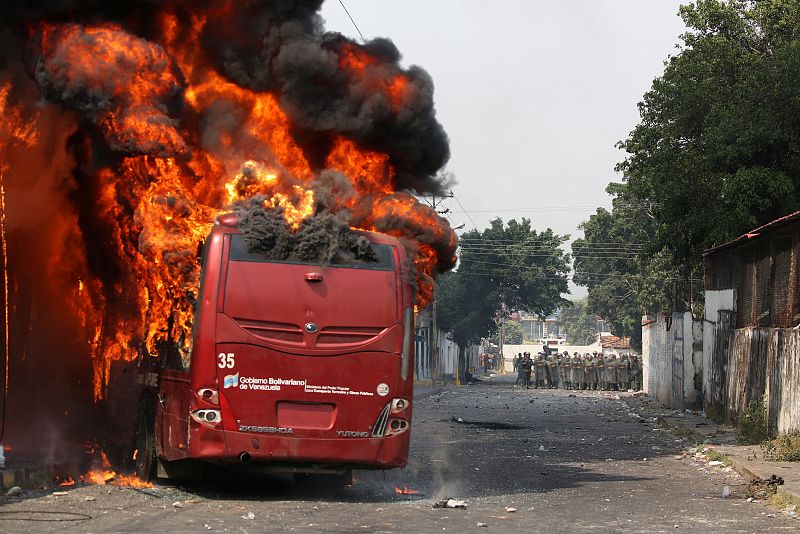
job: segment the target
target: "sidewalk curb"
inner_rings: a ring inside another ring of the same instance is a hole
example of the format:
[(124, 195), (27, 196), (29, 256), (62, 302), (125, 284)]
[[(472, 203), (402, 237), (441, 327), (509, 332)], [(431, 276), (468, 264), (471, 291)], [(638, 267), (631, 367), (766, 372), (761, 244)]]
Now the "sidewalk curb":
[[(730, 460), (731, 467), (743, 476), (751, 480), (756, 479), (766, 479), (774, 474), (780, 476), (780, 468), (767, 472), (759, 469), (747, 460), (742, 458), (741, 454), (727, 446), (711, 445), (707, 445), (707, 447), (727, 456)], [(789, 477), (784, 476), (785, 484), (778, 486), (776, 494), (784, 497), (796, 504), (800, 504), (800, 484), (795, 480), (785, 480)], [(796, 469), (800, 471), (800, 463)]]

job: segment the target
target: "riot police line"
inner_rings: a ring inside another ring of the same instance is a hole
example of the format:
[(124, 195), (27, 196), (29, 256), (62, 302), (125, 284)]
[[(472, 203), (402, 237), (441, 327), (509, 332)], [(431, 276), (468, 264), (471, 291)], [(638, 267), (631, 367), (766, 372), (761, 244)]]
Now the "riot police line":
[(606, 355), (595, 352), (582, 355), (576, 352), (571, 355), (565, 350), (564, 352), (551, 354), (540, 352), (533, 358), (530, 353), (519, 353), (513, 360), (514, 369), (517, 373), (516, 385), (528, 388), (557, 388), (570, 390), (639, 391), (642, 387), (642, 362), (640, 357), (634, 354)]

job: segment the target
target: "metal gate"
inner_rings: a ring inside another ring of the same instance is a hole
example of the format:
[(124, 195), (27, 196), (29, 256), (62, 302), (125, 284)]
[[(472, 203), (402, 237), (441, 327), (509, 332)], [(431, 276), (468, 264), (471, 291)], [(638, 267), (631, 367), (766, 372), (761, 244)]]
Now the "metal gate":
[(718, 313), (718, 318), (714, 332), (714, 344), (711, 362), (711, 372), (709, 408), (719, 417), (725, 417), (727, 402), (727, 373), (730, 355), (732, 328), (733, 311), (721, 310)]

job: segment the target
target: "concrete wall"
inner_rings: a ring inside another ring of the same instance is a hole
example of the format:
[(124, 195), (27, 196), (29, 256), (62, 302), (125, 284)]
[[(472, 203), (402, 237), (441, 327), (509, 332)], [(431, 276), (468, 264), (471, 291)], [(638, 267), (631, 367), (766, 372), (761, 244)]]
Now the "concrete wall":
[(747, 409), (751, 402), (764, 399), (767, 410), (768, 424), (771, 434), (800, 430), (800, 331), (792, 329), (748, 327), (732, 331), (728, 353), (729, 357), (724, 392), (713, 407), (719, 413), (723, 413), (727, 421), (736, 422)]
[(800, 331), (794, 329), (752, 327), (736, 329), (736, 308), (737, 296), (734, 289), (714, 291), (706, 291), (703, 331), (703, 388), (704, 408), (712, 415), (734, 423), (746, 412), (751, 402), (765, 399), (769, 429), (772, 434), (800, 430)]
[[(438, 331), (439, 359), (439, 377), (443, 380), (453, 380), (458, 363), (458, 347), (448, 336), (446, 332)], [(416, 335), (415, 342), (416, 357), (415, 364), (415, 379), (420, 380), (430, 380), (430, 344), (426, 335)], [(480, 360), (480, 345), (470, 345), (466, 350), (466, 355), (469, 359), (470, 368), (478, 368)]]
[(650, 317), (644, 317), (642, 322), (643, 346), (643, 384), (646, 392), (668, 407), (679, 409), (695, 407), (702, 404), (702, 371), (703, 367), (702, 336), (702, 325), (700, 321), (694, 320), (691, 313), (660, 314)]

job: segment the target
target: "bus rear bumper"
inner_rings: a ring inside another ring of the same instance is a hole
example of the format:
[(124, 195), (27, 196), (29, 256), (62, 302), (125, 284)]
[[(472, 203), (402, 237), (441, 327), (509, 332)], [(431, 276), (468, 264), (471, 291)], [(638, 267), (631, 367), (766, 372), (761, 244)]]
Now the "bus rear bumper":
[(244, 458), (253, 463), (309, 464), (320, 464), (343, 465), (366, 469), (378, 469), (397, 468), (406, 466), (410, 437), (409, 431), (380, 438), (319, 438), (243, 432), (194, 427), (189, 444), (188, 458), (227, 463), (241, 462)]

